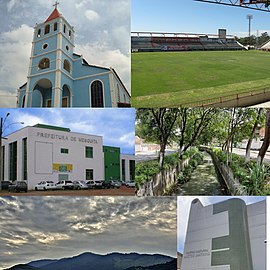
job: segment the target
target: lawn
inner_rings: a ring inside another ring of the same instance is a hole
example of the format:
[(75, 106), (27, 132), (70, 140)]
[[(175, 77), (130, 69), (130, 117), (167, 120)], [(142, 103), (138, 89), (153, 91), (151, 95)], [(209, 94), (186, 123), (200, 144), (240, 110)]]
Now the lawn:
[(234, 94), (238, 94), (268, 88), (270, 89), (270, 53), (258, 51), (204, 51), (200, 52), (166, 52), (132, 53), (132, 106), (137, 107), (167, 107), (178, 106), (187, 103)]

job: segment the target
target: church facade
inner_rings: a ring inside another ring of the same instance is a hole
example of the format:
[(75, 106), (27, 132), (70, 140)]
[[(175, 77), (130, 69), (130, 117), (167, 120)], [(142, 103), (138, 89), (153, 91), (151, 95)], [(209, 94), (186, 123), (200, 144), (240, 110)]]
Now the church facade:
[(27, 82), (18, 89), (18, 95), (17, 106), (20, 107), (130, 107), (130, 94), (114, 69), (92, 65), (87, 62), (82, 56), (73, 52), (74, 48), (74, 29), (68, 22), (59, 12), (56, 5), (53, 11), (44, 23), (37, 24), (34, 29), (34, 35), (30, 60)]

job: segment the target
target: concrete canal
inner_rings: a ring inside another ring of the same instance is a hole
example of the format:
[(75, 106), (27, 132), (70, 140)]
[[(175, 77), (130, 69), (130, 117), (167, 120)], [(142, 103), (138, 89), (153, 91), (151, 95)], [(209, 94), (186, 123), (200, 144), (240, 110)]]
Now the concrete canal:
[(216, 171), (211, 156), (207, 153), (203, 151), (204, 156), (202, 164), (197, 167), (191, 175), (190, 180), (186, 183), (179, 186), (178, 191), (178, 195), (229, 195), (226, 187), (221, 176)]

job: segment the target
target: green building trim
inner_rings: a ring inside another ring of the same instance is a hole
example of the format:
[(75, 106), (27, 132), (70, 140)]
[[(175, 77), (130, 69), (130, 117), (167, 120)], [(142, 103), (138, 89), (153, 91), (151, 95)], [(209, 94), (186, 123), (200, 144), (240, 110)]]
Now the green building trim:
[(114, 180), (120, 180), (120, 149), (119, 147), (103, 146), (104, 158), (104, 179), (105, 181)]

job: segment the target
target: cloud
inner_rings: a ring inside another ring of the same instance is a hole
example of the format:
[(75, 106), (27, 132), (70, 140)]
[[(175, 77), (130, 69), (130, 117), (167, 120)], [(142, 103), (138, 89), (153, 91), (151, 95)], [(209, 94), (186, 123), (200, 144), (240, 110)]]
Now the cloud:
[(119, 138), (120, 142), (121, 142), (131, 147), (133, 146), (134, 147), (135, 134), (134, 132), (130, 132), (132, 133), (125, 134)]
[(88, 20), (93, 21), (98, 20), (100, 17), (98, 13), (93, 10), (86, 10), (85, 12), (85, 16), (86, 16)]
[(8, 32), (1, 33), (0, 38), (0, 52), (1, 56), (0, 61), (0, 77), (1, 81), (0, 96), (1, 94), (0, 103), (0, 107), (16, 107), (16, 96), (18, 87), (22, 85), (26, 81), (27, 73), (28, 68), (26, 68), (29, 63), (29, 59), (31, 50), (31, 42), (33, 33), (31, 27), (24, 24), (18, 28)]
[(46, 258), (58, 258), (75, 255), (86, 251), (90, 251), (103, 254), (115, 251), (124, 252), (159, 253), (174, 255), (176, 250), (176, 199), (172, 197), (155, 198), (117, 197), (56, 197), (0, 197), (0, 228), (2, 232), (0, 236), (0, 252), (7, 254), (0, 263), (0, 267), (32, 260)]

